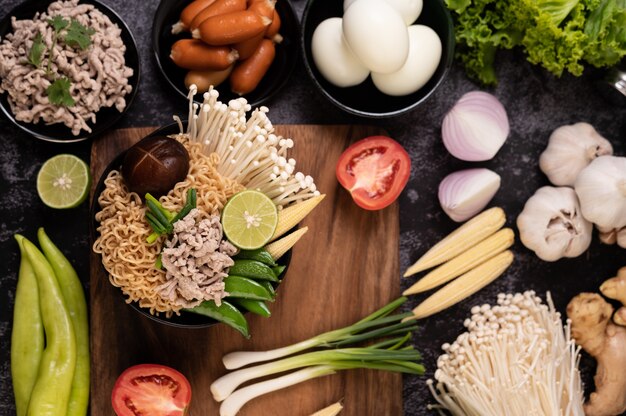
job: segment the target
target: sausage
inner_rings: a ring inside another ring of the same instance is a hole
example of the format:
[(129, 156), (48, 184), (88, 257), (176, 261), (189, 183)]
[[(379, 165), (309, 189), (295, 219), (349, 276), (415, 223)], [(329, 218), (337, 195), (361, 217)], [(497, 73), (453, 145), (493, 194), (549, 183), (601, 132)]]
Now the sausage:
[(195, 0), (185, 7), (181, 13), (179, 21), (184, 29), (189, 28), (193, 19), (203, 10), (209, 6), (217, 0)]
[(250, 57), (256, 50), (260, 44), (264, 37), (264, 33), (263, 32), (253, 37), (248, 39), (237, 43), (232, 46), (238, 52), (240, 60), (244, 60)]
[(196, 84), (198, 92), (202, 93), (208, 91), (211, 85), (215, 87), (219, 85), (228, 78), (234, 67), (234, 65), (232, 65), (223, 70), (210, 71), (197, 71), (193, 70), (188, 72), (184, 80), (185, 85), (188, 89), (191, 84)]
[[(244, 60), (251, 56), (260, 44), (264, 36), (264, 32), (234, 45), (232, 47), (238, 51), (240, 60)], [(275, 6), (276, 0), (257, 0), (250, 3), (248, 10), (256, 13), (269, 19), (272, 19), (275, 11)], [(272, 25), (270, 24), (268, 28)], [(265, 34), (267, 32), (266, 28)]]
[(228, 68), (232, 63), (238, 59), (238, 55), (237, 51), (225, 46), (209, 46), (199, 40), (193, 39), (181, 39), (174, 43), (172, 47), (170, 57), (176, 65), (182, 68), (194, 70), (222, 70)]
[(251, 11), (246, 10), (214, 16), (207, 19), (193, 32), (193, 37), (201, 39), (209, 45), (226, 45), (240, 42), (264, 32), (266, 28), (271, 22), (268, 18), (259, 15)]
[(268, 27), (266, 31), (265, 36), (269, 39), (273, 39), (278, 33), (280, 29), (281, 24), (281, 20), (279, 15), (277, 11), (274, 9), (272, 20), (272, 22)]
[(273, 42), (268, 39), (263, 39), (261, 43), (253, 55), (249, 58), (243, 61), (237, 65), (231, 74), (230, 79), (231, 90), (240, 95), (246, 94), (254, 90), (257, 86), (270, 67), (275, 57), (275, 47)]
[(203, 21), (210, 17), (237, 11), (242, 11), (246, 9), (246, 0), (217, 0), (217, 1), (197, 14), (190, 24), (189, 27), (192, 32), (198, 28)]

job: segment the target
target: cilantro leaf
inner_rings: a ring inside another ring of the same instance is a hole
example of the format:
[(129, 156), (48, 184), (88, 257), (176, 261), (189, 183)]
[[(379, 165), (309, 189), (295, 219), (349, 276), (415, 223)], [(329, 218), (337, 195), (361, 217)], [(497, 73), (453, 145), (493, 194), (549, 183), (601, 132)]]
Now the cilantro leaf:
[(36, 67), (40, 67), (42, 60), (43, 54), (45, 47), (41, 33), (37, 33), (35, 37), (31, 48), (28, 54), (28, 62), (32, 64), (32, 65)]
[(76, 20), (72, 19), (70, 24), (63, 38), (66, 44), (75, 48), (79, 48), (83, 50), (87, 49), (91, 44), (91, 37), (96, 31), (92, 28), (86, 27), (81, 24)]
[(52, 26), (57, 33), (66, 28), (69, 26), (70, 22), (62, 17), (58, 15), (57, 15), (52, 18), (53, 19), (48, 19), (48, 23)]
[(64, 106), (71, 106), (75, 104), (74, 100), (70, 94), (70, 87), (71, 85), (69, 79), (66, 77), (56, 79), (46, 90), (50, 103), (52, 104)]

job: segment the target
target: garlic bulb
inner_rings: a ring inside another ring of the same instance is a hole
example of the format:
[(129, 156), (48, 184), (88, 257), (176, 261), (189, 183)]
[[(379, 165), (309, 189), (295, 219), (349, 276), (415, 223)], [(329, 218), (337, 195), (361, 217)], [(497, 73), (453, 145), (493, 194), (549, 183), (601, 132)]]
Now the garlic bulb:
[(501, 180), (499, 175), (489, 169), (481, 168), (458, 171), (450, 174), (443, 179), (439, 186), (439, 191), (438, 195), (440, 203), (443, 209), (450, 218), (457, 222), (462, 222), (472, 217), (484, 209), (500, 187)]
[(559, 186), (573, 186), (579, 173), (596, 158), (603, 155), (611, 155), (613, 151), (611, 143), (603, 137), (588, 123), (580, 122), (575, 124), (562, 126), (558, 128), (551, 134), (548, 146), (541, 155), (539, 161), (540, 168), (552, 183)]
[(498, 99), (491, 94), (479, 91), (472, 91), (462, 96), (444, 118), (442, 126), (442, 136), (444, 145), (451, 154), (461, 160), (468, 161), (484, 161), (492, 159), (504, 143), (509, 133), (509, 124), (506, 111)]
[(563, 257), (575, 257), (583, 253), (590, 245), (592, 234), (592, 224), (582, 216), (580, 206), (576, 194), (571, 188), (563, 187), (552, 187), (546, 186), (539, 189), (526, 203), (522, 212), (517, 219), (517, 223), (522, 243), (540, 258), (546, 261), (555, 261)]
[(601, 156), (592, 161), (589, 165), (581, 171), (575, 183), (575, 189), (579, 199), (583, 216), (588, 220), (603, 228), (610, 229), (626, 227), (626, 157), (606, 156)]

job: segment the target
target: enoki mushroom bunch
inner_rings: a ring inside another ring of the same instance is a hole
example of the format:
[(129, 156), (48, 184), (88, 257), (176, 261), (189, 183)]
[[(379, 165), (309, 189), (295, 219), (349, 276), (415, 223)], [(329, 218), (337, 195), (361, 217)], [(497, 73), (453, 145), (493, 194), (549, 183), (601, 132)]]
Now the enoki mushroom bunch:
[(248, 119), (245, 114), (252, 109), (244, 98), (233, 99), (227, 104), (218, 101), (219, 92), (212, 88), (203, 95), (203, 102), (199, 105), (193, 102), (193, 98), (197, 92), (196, 86), (192, 85), (188, 94), (189, 102), (188, 122), (186, 132), (179, 117), (173, 117), (178, 122), (181, 134), (187, 134), (192, 141), (202, 143), (205, 154), (216, 153), (221, 160), (217, 169), (221, 175), (234, 180), (250, 189), (261, 191), (271, 198), (279, 209), (296, 202), (320, 195), (312, 177), (296, 171), (296, 160), (288, 157), (289, 149), (294, 148), (293, 140), (274, 135), (274, 127), (267, 116), (268, 108), (263, 106), (254, 110)]
[(472, 316), (463, 323), (468, 331), (462, 334), (451, 344), (443, 344), (444, 355), (439, 356), (435, 376), (438, 385), (434, 386), (432, 380), (428, 381), (429, 388), (439, 404), (430, 407), (441, 410), (445, 409), (454, 415), (481, 416), (584, 415), (582, 385), (578, 368), (579, 352), (570, 336), (570, 322), (564, 327), (548, 293), (546, 306), (532, 290), (520, 294), (499, 294), (496, 306), (485, 305), (472, 308)]

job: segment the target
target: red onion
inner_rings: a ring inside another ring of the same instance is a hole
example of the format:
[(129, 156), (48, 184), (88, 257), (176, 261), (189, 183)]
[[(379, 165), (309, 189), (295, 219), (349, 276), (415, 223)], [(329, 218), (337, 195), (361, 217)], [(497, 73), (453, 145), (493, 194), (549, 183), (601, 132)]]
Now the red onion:
[(452, 173), (445, 177), (440, 183), (438, 196), (442, 208), (451, 219), (457, 222), (462, 222), (474, 216), (484, 209), (496, 193), (500, 186), (501, 180), (499, 175), (489, 169), (483, 168), (462, 170)]
[(479, 91), (473, 91), (462, 96), (443, 119), (442, 134), (444, 145), (451, 154), (459, 159), (466, 161), (485, 161), (493, 158), (505, 141), (509, 133), (509, 124), (506, 111), (501, 103), (491, 94)]

